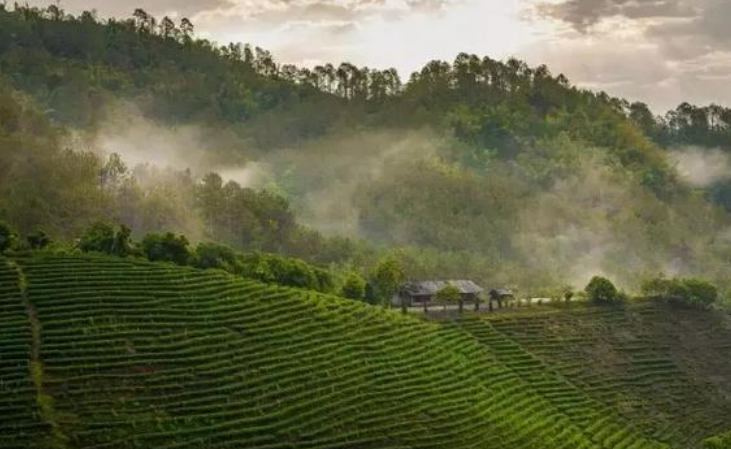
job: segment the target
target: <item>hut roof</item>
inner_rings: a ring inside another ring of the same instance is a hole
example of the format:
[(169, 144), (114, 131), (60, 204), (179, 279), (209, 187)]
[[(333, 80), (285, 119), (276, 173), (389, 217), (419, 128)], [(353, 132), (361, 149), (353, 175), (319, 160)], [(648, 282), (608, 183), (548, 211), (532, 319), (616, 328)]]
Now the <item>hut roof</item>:
[(430, 280), (432, 281), (414, 281), (405, 283), (402, 288), (402, 291), (414, 296), (419, 296), (434, 295), (446, 286), (451, 285), (458, 288), (461, 294), (476, 294), (482, 292), (483, 290), (480, 286), (469, 280), (460, 280), (438, 281)]
[(513, 296), (513, 292), (510, 289), (506, 288), (496, 288), (498, 289), (494, 289), (490, 290), (489, 295), (494, 298), (502, 298), (506, 297)]

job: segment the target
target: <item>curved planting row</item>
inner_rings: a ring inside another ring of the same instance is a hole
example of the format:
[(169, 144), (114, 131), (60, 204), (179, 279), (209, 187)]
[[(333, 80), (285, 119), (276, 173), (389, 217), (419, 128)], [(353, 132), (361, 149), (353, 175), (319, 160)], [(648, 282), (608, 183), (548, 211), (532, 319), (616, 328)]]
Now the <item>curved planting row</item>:
[[(544, 373), (547, 366), (594, 401), (605, 404), (648, 438), (666, 442), (677, 448), (697, 448), (705, 437), (718, 433), (731, 426), (731, 341), (731, 327), (725, 318), (713, 312), (687, 309), (677, 310), (662, 304), (638, 303), (622, 308), (580, 307), (557, 313), (547, 313), (524, 316), (491, 317), (482, 320), (496, 333), (520, 351), (530, 354), (540, 366), (536, 372)], [(562, 400), (568, 397), (563, 393), (557, 393)]]
[(23, 303), (19, 282), (18, 271), (6, 260), (0, 258), (0, 448), (14, 448), (23, 449), (40, 445), (45, 441), (48, 430), (41, 420), (37, 403), (36, 391), (31, 379), (30, 358), (31, 330), (29, 320)]
[(519, 345), (495, 329), (489, 320), (477, 315), (467, 315), (458, 320), (460, 328), (465, 330), (481, 344), (498, 360), (541, 395), (549, 400), (552, 405), (575, 422), (582, 424), (593, 441), (602, 447), (623, 448), (657, 447), (657, 442), (641, 437), (630, 421), (623, 420), (614, 410), (595, 400), (541, 360), (525, 350)]
[(54, 400), (54, 420), (71, 447), (100, 448), (526, 448), (545, 449), (652, 448), (661, 447), (630, 432), (616, 433), (597, 412), (588, 419), (572, 416), (550, 391), (538, 388), (460, 328), (426, 322), (359, 303), (298, 290), (267, 286), (222, 274), (121, 259), (86, 257), (34, 256), (18, 261), (28, 281), (28, 295), (42, 324), (40, 355), (44, 363), (44, 389)]

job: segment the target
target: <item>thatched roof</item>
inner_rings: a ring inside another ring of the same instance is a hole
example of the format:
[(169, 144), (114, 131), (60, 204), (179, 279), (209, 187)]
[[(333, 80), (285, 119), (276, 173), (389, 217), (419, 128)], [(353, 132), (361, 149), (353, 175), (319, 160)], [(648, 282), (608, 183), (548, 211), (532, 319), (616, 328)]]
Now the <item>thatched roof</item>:
[(426, 281), (408, 282), (403, 285), (402, 292), (406, 293), (412, 296), (429, 296), (434, 295), (446, 286), (451, 285), (457, 287), (462, 294), (476, 294), (482, 292), (482, 288), (473, 282), (468, 280), (451, 280), (447, 281)]

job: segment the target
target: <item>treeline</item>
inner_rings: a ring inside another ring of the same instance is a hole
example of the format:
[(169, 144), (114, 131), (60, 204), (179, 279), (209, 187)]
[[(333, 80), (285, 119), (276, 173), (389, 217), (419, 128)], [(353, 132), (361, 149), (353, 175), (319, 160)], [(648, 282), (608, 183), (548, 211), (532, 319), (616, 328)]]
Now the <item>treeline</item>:
[[(644, 278), (672, 268), (683, 275), (703, 273), (729, 287), (729, 241), (721, 237), (731, 224), (730, 217), (683, 184), (647, 124), (647, 115), (640, 105), (573, 87), (565, 76), (512, 59), (503, 62), (462, 53), (452, 62), (432, 61), (402, 84), (396, 71), (359, 68), (347, 63), (307, 69), (278, 64), (269, 52), (244, 45), (221, 46), (195, 36), (193, 23), (154, 18), (140, 9), (129, 19), (100, 21), (89, 12), (73, 17), (56, 8), (43, 9), (24, 7), (0, 8), (0, 216), (24, 233), (43, 228), (53, 238), (72, 240), (98, 221), (128, 224), (135, 239), (169, 230), (194, 242), (214, 241), (238, 251), (276, 253), (354, 273), (370, 281), (382, 260), (396, 260), (407, 279), (470, 278), (488, 287), (510, 286), (526, 292), (584, 282), (592, 272), (603, 272), (636, 291)], [(143, 166), (129, 167), (117, 156), (105, 160), (68, 142), (71, 135), (93, 133), (111, 117), (106, 106), (121, 100), (135, 103), (141, 115), (163, 125), (194, 124), (227, 141), (220, 145), (213, 137), (210, 146), (222, 163), (264, 160), (271, 165), (271, 189), (253, 190), (217, 175)], [(350, 238), (333, 237), (344, 214), (352, 223)], [(328, 236), (302, 225), (304, 219), (327, 230)]]
[(0, 10), (0, 66), (14, 85), (50, 105), (52, 116), (72, 124), (92, 125), (105, 98), (120, 96), (140, 102), (145, 112), (168, 121), (222, 121), (229, 124), (248, 123), (237, 130), (265, 150), (322, 135), (336, 127), (367, 124), (389, 128), (419, 128), (428, 125), (449, 131), (468, 146), (461, 159), (472, 164), (487, 164), (496, 151), (501, 158), (513, 159), (538, 141), (568, 132), (576, 139), (614, 150), (624, 167), (637, 172), (637, 176), (658, 195), (671, 195), (677, 188), (671, 170), (648, 140), (630, 127), (631, 108), (622, 100), (572, 87), (564, 75), (553, 76), (547, 66), (531, 67), (513, 57), (506, 62), (460, 53), (452, 64), (433, 60), (403, 84), (394, 69), (379, 71), (346, 63), (336, 66), (328, 64), (310, 69), (278, 64), (268, 51), (234, 43), (223, 47), (193, 36), (193, 24), (186, 20), (177, 25), (166, 17), (159, 21), (139, 8), (131, 19), (98, 21), (91, 12), (72, 17), (55, 7), (44, 9), (17, 6), (14, 10)]
[[(243, 277), (270, 283), (313, 290), (328, 293), (336, 293), (336, 279), (329, 270), (309, 264), (303, 260), (259, 252), (244, 253), (236, 251), (227, 246), (208, 242), (203, 242), (193, 246), (186, 237), (171, 232), (146, 234), (139, 242), (133, 239), (131, 230), (124, 225), (116, 226), (101, 222), (94, 223), (74, 242), (54, 242), (50, 236), (41, 230), (31, 232), (23, 236), (6, 224), (0, 221), (0, 252), (11, 251), (46, 250), (105, 254), (110, 256), (143, 258), (153, 262), (166, 262), (203, 269), (218, 269)], [(362, 295), (354, 299), (365, 299)]]
[(664, 147), (691, 145), (712, 148), (719, 148), (731, 152), (731, 109), (715, 104), (704, 106), (693, 105), (686, 102), (662, 116), (654, 116), (648, 106), (642, 103), (634, 103), (629, 106), (630, 116), (635, 123), (642, 128), (644, 132)]
[(193, 245), (184, 235), (171, 232), (146, 234), (139, 241), (133, 238), (131, 229), (124, 225), (115, 225), (105, 222), (97, 222), (88, 227), (79, 238), (73, 240), (56, 241), (44, 231), (38, 230), (26, 233), (20, 233), (7, 223), (0, 221), (0, 255), (7, 252), (20, 253), (31, 251), (48, 251), (70, 253), (76, 252), (101, 254), (109, 256), (143, 258), (152, 262), (165, 262), (202, 269), (218, 269), (234, 275), (267, 283), (293, 287), (340, 295), (346, 298), (377, 304), (386, 305), (406, 279), (404, 269), (397, 260), (387, 257), (382, 259), (367, 272), (348, 266), (331, 266), (326, 268), (309, 263), (301, 259), (256, 251), (244, 252), (235, 250), (225, 245), (211, 242), (203, 242)]

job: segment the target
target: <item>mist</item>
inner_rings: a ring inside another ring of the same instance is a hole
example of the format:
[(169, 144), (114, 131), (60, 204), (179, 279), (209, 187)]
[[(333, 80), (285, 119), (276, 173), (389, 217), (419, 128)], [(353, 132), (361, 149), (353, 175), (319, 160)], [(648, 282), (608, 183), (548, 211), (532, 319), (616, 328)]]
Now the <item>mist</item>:
[(696, 187), (706, 187), (719, 181), (727, 179), (731, 177), (731, 159), (728, 154), (719, 149), (711, 149), (695, 146), (687, 146), (680, 148), (676, 148), (669, 151), (669, 156), (671, 160), (676, 166), (678, 172), (682, 179), (690, 185)]
[(103, 119), (93, 130), (83, 137), (85, 144), (105, 160), (111, 154), (118, 154), (129, 167), (133, 168), (139, 165), (178, 171), (190, 171), (195, 178), (210, 172), (217, 172), (227, 180), (232, 180), (244, 185), (255, 185), (259, 179), (256, 165), (249, 162), (253, 152), (252, 147), (229, 129), (200, 124), (173, 125), (157, 121), (145, 116), (141, 108), (131, 102), (119, 100), (106, 105), (100, 113)]
[[(617, 172), (602, 150), (562, 140), (508, 164), (495, 159), (486, 171), (474, 171), (458, 162), (464, 149), (451, 138), (438, 135), (430, 130), (367, 130), (334, 129), (320, 137), (300, 140), (293, 146), (263, 149), (251, 143), (245, 127), (237, 132), (196, 123), (177, 127), (148, 119), (131, 103), (118, 103), (111, 107), (89, 140), (102, 158), (116, 152), (130, 166), (137, 183), (147, 192), (149, 207), (163, 210), (165, 219), (142, 223), (131, 213), (123, 216), (145, 231), (167, 228), (188, 234), (195, 241), (206, 237), (205, 227), (194, 210), (192, 186), (210, 171), (243, 187), (272, 192), (287, 198), (296, 213), (297, 221), (327, 237), (348, 237), (388, 251), (410, 248), (406, 271), (429, 277), (451, 276), (472, 278), (489, 285), (510, 285), (528, 290), (560, 282), (581, 289), (595, 275), (607, 276), (629, 291), (635, 290), (643, 278), (661, 273), (679, 275), (696, 272), (708, 266), (703, 260), (704, 245), (691, 224), (692, 215), (706, 213), (701, 204), (683, 204), (679, 215), (626, 174)], [(683, 180), (694, 186), (704, 186), (729, 176), (729, 158), (719, 151), (690, 147), (672, 151), (669, 156)], [(564, 165), (549, 175), (547, 189), (523, 182), (546, 168), (559, 151)], [(657, 237), (685, 235), (676, 245), (657, 245)], [(712, 220), (702, 223), (709, 235), (719, 235)], [(426, 264), (419, 257), (440, 259)]]

